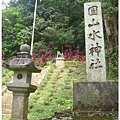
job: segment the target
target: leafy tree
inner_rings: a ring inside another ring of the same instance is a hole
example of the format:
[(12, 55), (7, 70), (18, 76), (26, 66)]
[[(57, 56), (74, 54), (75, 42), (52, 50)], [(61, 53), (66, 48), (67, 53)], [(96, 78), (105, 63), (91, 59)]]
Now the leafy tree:
[[(70, 41), (73, 45), (73, 49), (80, 48), (78, 49), (85, 53), (85, 49), (84, 18), (84, 13), (83, 9), (85, 1), (86, 2), (96, 2), (98, 1), (102, 3), (103, 18), (105, 31), (105, 42), (107, 54), (106, 55), (108, 65), (108, 69), (111, 66), (117, 70), (118, 56), (118, 0), (64, 0), (42, 0), (41, 2), (38, 0), (37, 12), (35, 30), (34, 46), (41, 44), (39, 43), (43, 43), (44, 48), (47, 48), (47, 46), (50, 42), (54, 43), (54, 48), (53, 46), (54, 55), (58, 49), (59, 50), (61, 51), (62, 46), (66, 41)], [(3, 52), (6, 52), (9, 57), (14, 55), (18, 50), (19, 46), (24, 43), (26, 43), (30, 44), (31, 38), (33, 20), (34, 8), (35, 1), (33, 0), (18, 0), (17, 2), (13, 0), (11, 0), (10, 5), (8, 8), (2, 11), (2, 48)], [(113, 61), (114, 58), (114, 63)]]
[(14, 55), (15, 55), (18, 50), (19, 46), (24, 43), (28, 43), (30, 39), (30, 28), (25, 26), (24, 26), (23, 22), (24, 23), (22, 14), (21, 14), (23, 10), (24, 6), (18, 6), (17, 8), (15, 7), (10, 7), (2, 11), (2, 38), (2, 52), (3, 50), (6, 54), (7, 52), (6, 57), (7, 59), (8, 55), (10, 57)]
[[(46, 0), (41, 4), (43, 5), (39, 5), (37, 11), (37, 15), (38, 15), (36, 20), (35, 39), (36, 43), (39, 39), (46, 42), (46, 44), (51, 41), (55, 43), (53, 44), (58, 48), (54, 48), (60, 50), (62, 44), (69, 40), (72, 43), (74, 48), (78, 45), (84, 48), (84, 31), (83, 12), (81, 16), (81, 9), (83, 11), (83, 4), (76, 1), (65, 1), (57, 0), (59, 1), (51, 0)], [(82, 4), (82, 7), (79, 6), (81, 6)]]
[(110, 0), (109, 2), (104, 2), (102, 8), (103, 6), (103, 15), (105, 27), (106, 33), (107, 43), (106, 41), (107, 52), (106, 57), (107, 55), (107, 65), (109, 74), (114, 74), (115, 76), (118, 75), (118, 0), (113, 0), (115, 1)]

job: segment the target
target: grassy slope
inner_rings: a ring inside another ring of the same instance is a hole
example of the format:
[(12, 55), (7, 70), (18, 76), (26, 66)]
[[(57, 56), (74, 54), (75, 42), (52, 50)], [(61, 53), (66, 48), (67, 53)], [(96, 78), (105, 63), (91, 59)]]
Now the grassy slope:
[[(53, 65), (44, 79), (38, 87), (38, 88), (35, 93), (30, 97), (29, 104), (29, 115), (28, 113), (29, 120), (37, 120), (40, 118), (41, 118), (52, 115), (56, 111), (61, 111), (72, 110), (73, 96), (73, 82), (82, 81), (86, 81), (85, 63), (79, 64), (75, 62), (66, 62), (66, 67), (63, 69), (58, 69)], [(2, 85), (6, 84), (4, 83), (11, 80), (13, 75), (13, 72), (4, 68), (2, 68)], [(107, 81), (115, 81), (118, 79), (116, 78), (113, 79), (109, 77)], [(9, 120), (9, 118), (3, 118), (3, 120)]]
[(49, 72), (39, 86), (39, 87), (33, 96), (30, 97), (29, 104), (29, 120), (37, 120), (40, 118), (41, 118), (52, 115), (56, 111), (61, 111), (72, 110), (73, 96), (73, 84), (71, 83), (78, 81), (85, 81), (86, 77), (85, 72), (85, 63), (81, 64), (71, 64), (73, 65), (72, 67), (70, 62), (70, 64), (68, 63), (67, 67), (63, 69), (57, 69), (56, 67), (52, 66)]

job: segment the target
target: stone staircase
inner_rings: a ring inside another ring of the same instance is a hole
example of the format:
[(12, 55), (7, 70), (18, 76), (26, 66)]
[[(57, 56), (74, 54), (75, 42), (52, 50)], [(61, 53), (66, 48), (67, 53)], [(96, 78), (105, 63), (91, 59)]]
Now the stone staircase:
[(5, 116), (10, 116), (12, 111), (12, 102), (13, 98), (11, 90), (10, 92), (7, 88), (3, 88), (6, 89), (2, 94), (2, 115)]
[[(2, 115), (5, 116), (11, 116), (12, 110), (12, 102), (13, 98), (12, 91), (9, 91), (6, 86), (2, 91)], [(32, 76), (32, 83), (31, 84), (38, 86), (43, 79), (47, 73), (49, 69), (49, 67), (47, 68), (42, 69), (41, 73), (33, 73)]]

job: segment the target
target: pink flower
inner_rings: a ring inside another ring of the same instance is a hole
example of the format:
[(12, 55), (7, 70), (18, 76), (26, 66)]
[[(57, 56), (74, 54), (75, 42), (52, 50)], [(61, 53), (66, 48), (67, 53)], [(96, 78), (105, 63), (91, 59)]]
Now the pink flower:
[(72, 59), (70, 58), (65, 59), (69, 61)]
[(50, 51), (45, 54), (50, 55), (53, 53)]
[(39, 62), (36, 62), (36, 66), (39, 66), (40, 65)]
[(32, 58), (35, 62), (35, 60), (37, 56), (37, 54), (35, 53), (32, 54)]
[(79, 50), (74, 50), (74, 54), (77, 55), (79, 55)]
[(82, 61), (85, 61), (86, 60), (86, 56), (82, 56)]
[(84, 53), (80, 52), (78, 53), (81, 55)]
[(4, 63), (2, 63), (2, 67), (4, 67)]
[(46, 58), (43, 54), (41, 58), (43, 62), (46, 62)]
[(41, 54), (45, 54), (46, 51), (43, 49), (41, 50), (40, 51)]
[(4, 58), (6, 54), (4, 53), (6, 52), (2, 52), (2, 58)]
[(52, 48), (53, 47), (53, 43), (51, 41), (48, 45), (48, 48)]

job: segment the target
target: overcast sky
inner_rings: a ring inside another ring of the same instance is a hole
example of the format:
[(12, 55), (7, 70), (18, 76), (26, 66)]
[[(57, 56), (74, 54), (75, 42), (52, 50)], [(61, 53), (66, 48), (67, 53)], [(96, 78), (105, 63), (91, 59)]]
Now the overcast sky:
[(9, 3), (11, 1), (9, 0), (2, 0), (6, 3)]
[(6, 5), (2, 4), (2, 9), (5, 9), (8, 3), (11, 1), (9, 0), (2, 0)]

